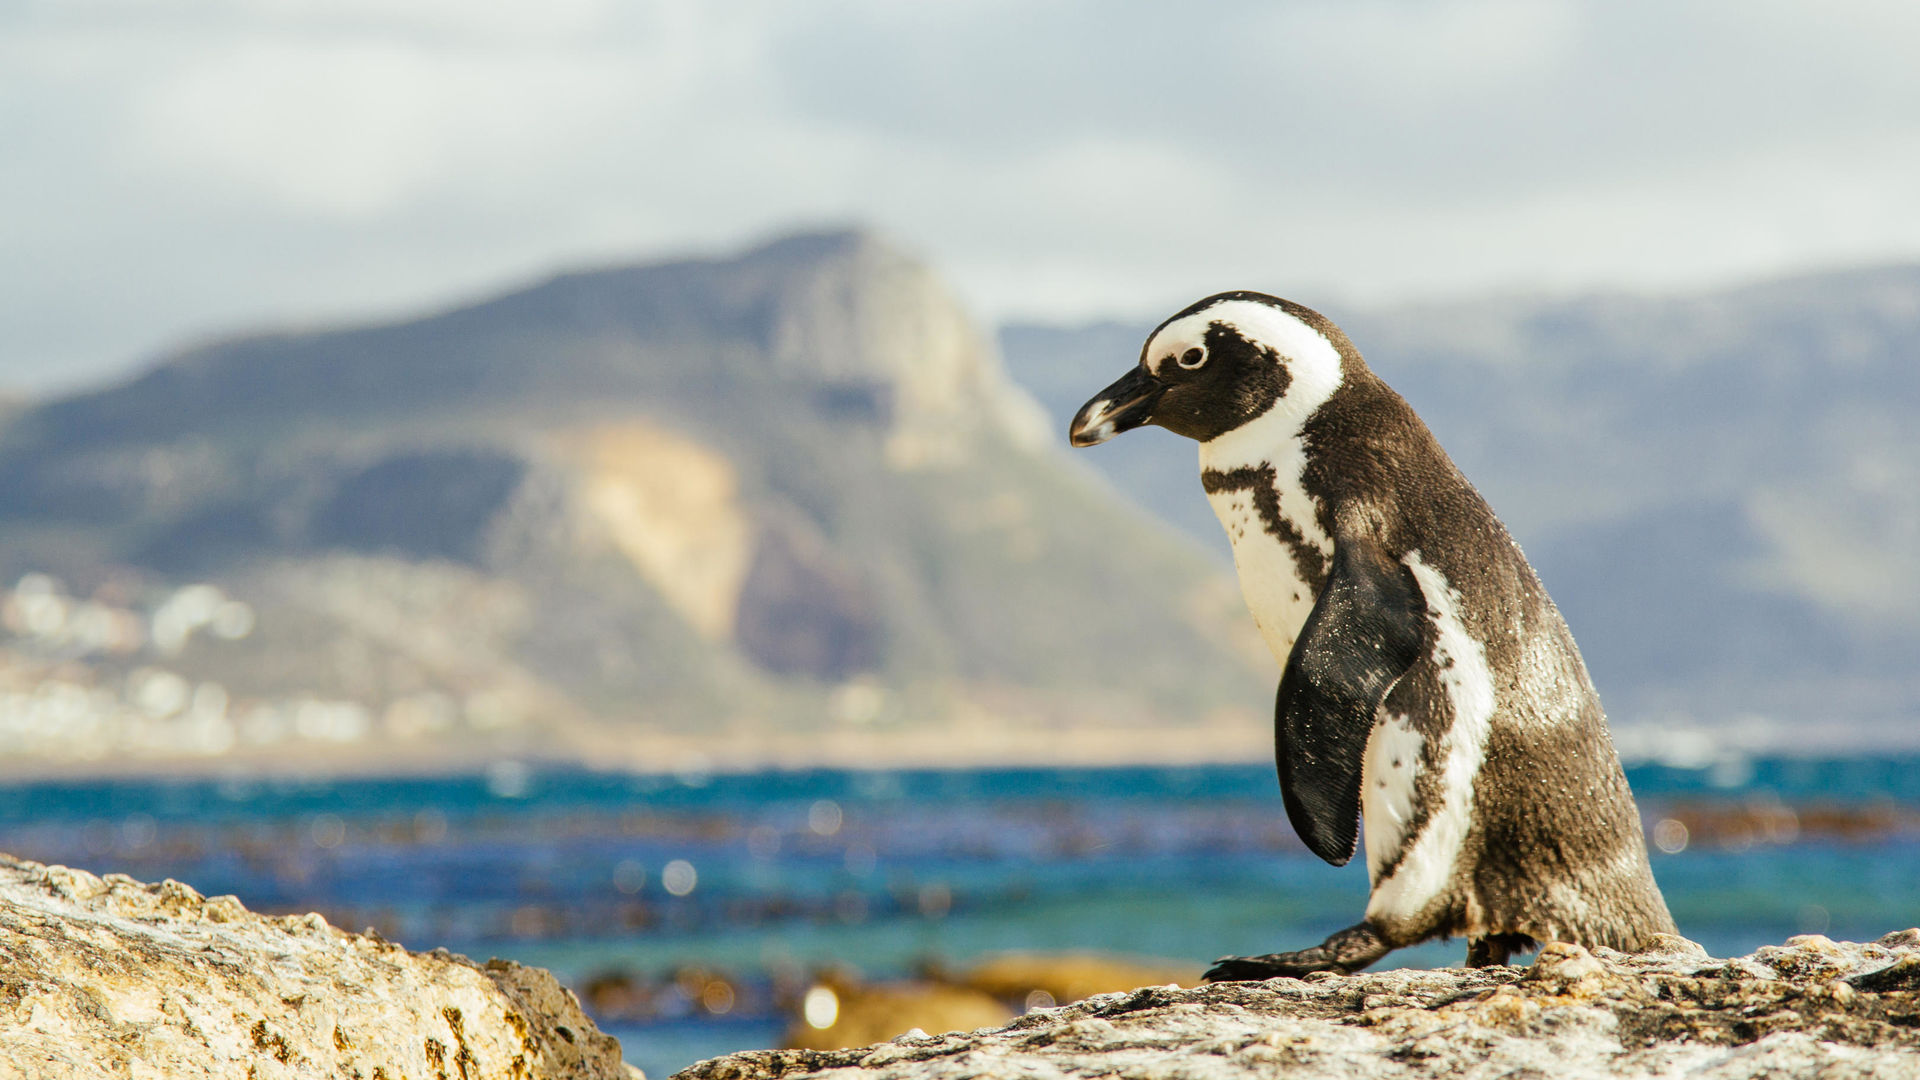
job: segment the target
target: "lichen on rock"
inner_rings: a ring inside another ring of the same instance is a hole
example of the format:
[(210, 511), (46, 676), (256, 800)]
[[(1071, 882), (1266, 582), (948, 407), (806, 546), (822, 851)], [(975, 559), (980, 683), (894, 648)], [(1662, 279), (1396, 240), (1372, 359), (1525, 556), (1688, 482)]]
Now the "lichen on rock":
[(1810, 934), (1735, 960), (1712, 960), (1696, 943), (1663, 934), (1637, 955), (1550, 942), (1531, 966), (1336, 974), (1185, 989), (1171, 986), (1098, 996), (1067, 1007), (1033, 1012), (1003, 1027), (935, 1036), (907, 1035), (876, 1046), (834, 1051), (756, 1051), (712, 1059), (677, 1074), (681, 1080), (765, 1080), (814, 1076), (932, 1080), (979, 1076), (1106, 1076), (1160, 1080), (1273, 1076), (1310, 1078), (1395, 1077), (1716, 1077), (1855, 1076), (1920, 1077), (1920, 931), (1909, 929), (1868, 944), (1840, 943)]
[(627, 1079), (617, 1040), (600, 1032), (550, 973), (495, 959), (482, 966), (443, 950), (419, 955), (377, 937), (342, 932), (315, 914), (273, 917), (248, 912), (233, 896), (206, 898), (177, 880), (151, 884), (0, 856), (0, 1076), (62, 1077), (340, 1077), (361, 1080)]

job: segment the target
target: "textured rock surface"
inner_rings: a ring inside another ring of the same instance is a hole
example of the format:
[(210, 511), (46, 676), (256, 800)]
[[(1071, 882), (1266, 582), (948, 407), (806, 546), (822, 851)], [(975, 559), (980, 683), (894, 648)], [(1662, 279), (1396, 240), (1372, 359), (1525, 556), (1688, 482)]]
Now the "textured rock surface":
[(152, 884), (0, 857), (0, 1075), (40, 1078), (155, 1077), (338, 1077), (365, 1080), (628, 1078), (616, 1040), (601, 1033), (549, 973), (502, 961), (479, 965), (448, 953), (413, 954), (394, 944), (329, 927), (318, 915), (273, 918), (250, 913), (232, 897), (205, 898), (175, 880)]
[(1531, 967), (1389, 972), (1178, 989), (1148, 988), (1030, 1014), (1003, 1028), (930, 1037), (913, 1034), (876, 1046), (840, 1051), (761, 1051), (714, 1059), (677, 1074), (687, 1080), (749, 1080), (806, 1075), (919, 1078), (1104, 1076), (1193, 1080), (1211, 1077), (1673, 1077), (1920, 1077), (1920, 930), (1907, 930), (1864, 946), (1807, 935), (1735, 960), (1712, 960), (1694, 943), (1665, 936), (1647, 953), (1631, 955), (1550, 944)]

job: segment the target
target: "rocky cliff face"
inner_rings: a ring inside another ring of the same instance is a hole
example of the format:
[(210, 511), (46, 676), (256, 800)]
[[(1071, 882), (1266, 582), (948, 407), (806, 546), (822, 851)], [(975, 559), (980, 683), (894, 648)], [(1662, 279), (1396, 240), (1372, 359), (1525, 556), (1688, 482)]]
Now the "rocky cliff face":
[(704, 1062), (677, 1075), (687, 1080), (756, 1080), (805, 1076), (918, 1080), (984, 1076), (1110, 1076), (1141, 1080), (1286, 1076), (1340, 1080), (1356, 1077), (1711, 1077), (1721, 1080), (1770, 1077), (1920, 1076), (1920, 930), (1906, 930), (1865, 945), (1804, 936), (1735, 960), (1712, 960), (1694, 943), (1668, 936), (1636, 956), (1550, 943), (1531, 967), (1402, 971), (1209, 986), (1196, 989), (1148, 988), (1031, 1013), (1003, 1028), (930, 1036), (918, 1031), (875, 1046), (839, 1051), (767, 1051), (737, 1054)]
[[(384, 325), (248, 337), (187, 351), (125, 385), (31, 408), (0, 432), (0, 582), (30, 581), (29, 596), (0, 599), (0, 688), (21, 686), (17, 709), (0, 693), (0, 754), (15, 767), (34, 757), (117, 760), (132, 752), (280, 756), (297, 744), (305, 760), (539, 753), (675, 767), (634, 740), (651, 732), (749, 747), (771, 726), (789, 732), (955, 730), (983, 714), (1018, 732), (1201, 724), (1232, 727), (1256, 755), (1270, 663), (1237, 647), (1252, 632), (1216, 569), (1081, 471), (929, 268), (863, 232), (786, 239), (739, 256), (582, 272), (441, 314)], [(210, 610), (162, 634), (160, 610), (194, 583), (248, 608), (249, 619), (214, 634)], [(61, 734), (79, 730), (47, 696), (111, 718), (84, 741)]]
[(378, 1080), (460, 1077), (464, 1080), (629, 1080), (616, 1040), (601, 1033), (549, 973), (497, 960), (483, 966), (444, 952), (413, 954), (391, 943), (334, 929), (317, 915), (271, 918), (250, 913), (233, 897), (206, 898), (175, 880), (154, 885), (0, 857), (0, 1073), (11, 1076), (89, 1080), (102, 1076), (268, 1078), (330, 1076)]

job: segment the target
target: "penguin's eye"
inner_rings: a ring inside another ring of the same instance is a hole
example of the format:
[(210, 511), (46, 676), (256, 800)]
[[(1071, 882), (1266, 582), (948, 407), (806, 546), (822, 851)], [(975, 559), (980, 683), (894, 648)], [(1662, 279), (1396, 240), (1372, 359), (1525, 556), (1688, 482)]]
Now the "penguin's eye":
[(1185, 351), (1178, 359), (1177, 364), (1184, 369), (1191, 370), (1199, 368), (1206, 362), (1207, 356), (1206, 350), (1200, 347), (1192, 347)]

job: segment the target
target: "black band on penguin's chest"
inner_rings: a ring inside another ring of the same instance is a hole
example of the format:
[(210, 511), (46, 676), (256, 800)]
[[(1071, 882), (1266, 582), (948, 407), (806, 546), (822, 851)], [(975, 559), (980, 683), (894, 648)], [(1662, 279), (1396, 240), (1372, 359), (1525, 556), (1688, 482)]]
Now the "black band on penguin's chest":
[(1230, 470), (1204, 469), (1202, 473), (1203, 488), (1209, 495), (1242, 490), (1250, 492), (1264, 531), (1291, 551), (1297, 571), (1316, 595), (1325, 588), (1330, 572), (1329, 559), (1319, 548), (1308, 540), (1297, 525), (1282, 514), (1275, 467), (1271, 465), (1244, 466)]

